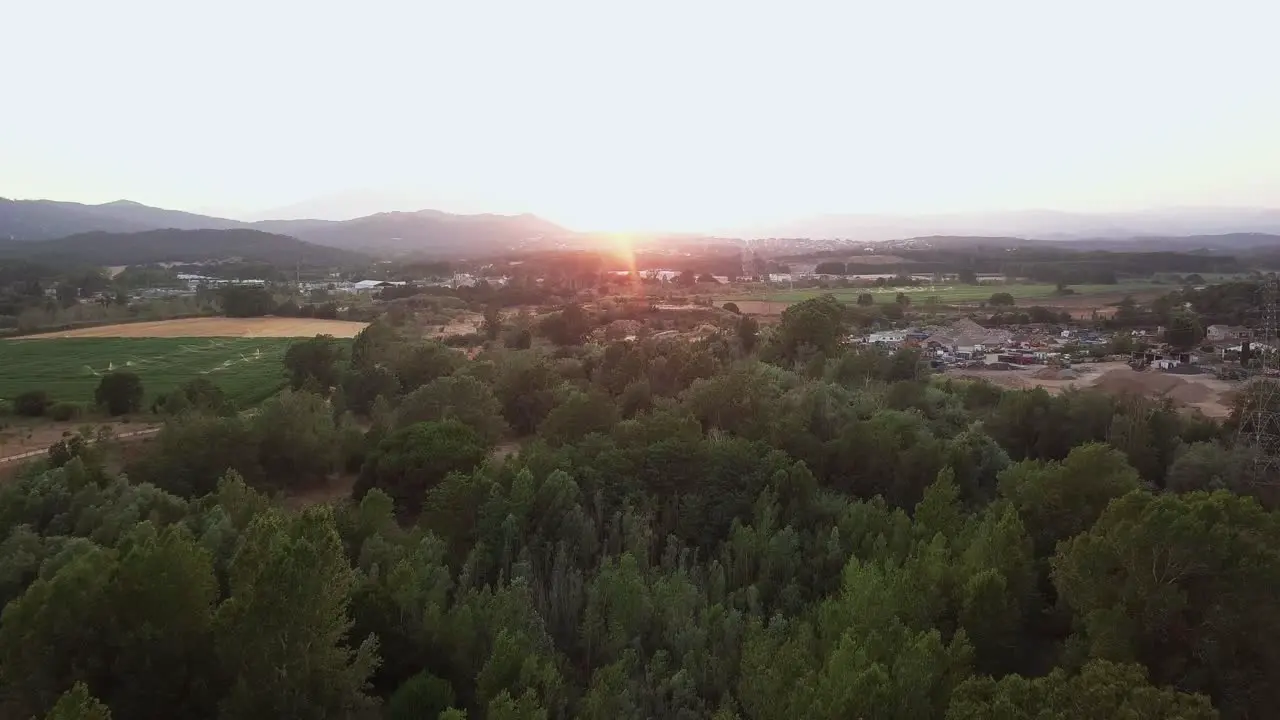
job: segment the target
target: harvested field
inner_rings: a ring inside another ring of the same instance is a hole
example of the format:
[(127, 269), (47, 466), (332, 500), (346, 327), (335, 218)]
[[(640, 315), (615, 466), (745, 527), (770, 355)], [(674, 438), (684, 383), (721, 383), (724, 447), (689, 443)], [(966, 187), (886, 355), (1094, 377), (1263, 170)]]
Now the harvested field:
[(344, 338), (354, 337), (367, 323), (309, 318), (266, 317), (250, 318), (203, 317), (174, 320), (110, 325), (29, 336), (5, 342), (23, 341), (27, 339), (84, 338), (182, 338), (186, 337), (229, 338), (284, 338), (307, 337), (323, 334)]

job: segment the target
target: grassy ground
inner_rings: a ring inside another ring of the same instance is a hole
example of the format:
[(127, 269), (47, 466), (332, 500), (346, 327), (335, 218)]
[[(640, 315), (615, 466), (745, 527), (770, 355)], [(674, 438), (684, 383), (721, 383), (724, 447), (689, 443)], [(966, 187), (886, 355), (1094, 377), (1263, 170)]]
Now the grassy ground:
[(284, 383), (282, 360), (286, 349), (296, 340), (289, 338), (67, 338), (0, 341), (0, 398), (10, 399), (26, 390), (43, 389), (55, 401), (90, 402), (102, 375), (113, 370), (128, 370), (139, 374), (146, 392), (145, 403), (195, 377), (205, 377), (219, 386), (238, 404), (251, 404), (265, 398)]
[(1102, 295), (1119, 296), (1128, 293), (1163, 289), (1172, 290), (1173, 286), (1143, 281), (1104, 285), (1080, 285), (1070, 286), (1074, 293), (1066, 297), (1056, 295), (1056, 284), (1016, 284), (972, 286), (953, 284), (907, 288), (858, 288), (783, 290), (720, 298), (716, 302), (748, 300), (795, 303), (827, 293), (844, 302), (854, 303), (860, 294), (871, 293), (878, 303), (893, 303), (899, 291), (907, 293), (915, 304), (923, 303), (927, 298), (934, 297), (944, 304), (976, 303), (988, 300), (996, 292), (1006, 292), (1013, 296), (1019, 305), (1051, 304), (1047, 301)]

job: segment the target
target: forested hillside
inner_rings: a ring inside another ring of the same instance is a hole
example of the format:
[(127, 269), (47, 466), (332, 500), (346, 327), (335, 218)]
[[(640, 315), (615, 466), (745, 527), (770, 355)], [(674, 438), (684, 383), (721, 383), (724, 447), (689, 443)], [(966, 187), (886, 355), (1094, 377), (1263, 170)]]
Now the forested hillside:
[(11, 258), (64, 266), (142, 265), (160, 263), (188, 263), (235, 258), (287, 267), (300, 263), (310, 266), (326, 266), (368, 262), (368, 258), (353, 252), (306, 242), (288, 236), (243, 229), (221, 230), (180, 230), (169, 229), (129, 233), (92, 232), (39, 242), (0, 241), (0, 258)]
[[(828, 297), (795, 305), (769, 330), (744, 317), (703, 341), (653, 338), (581, 346), (593, 318), (573, 304), (539, 323), (488, 314), (488, 347), (473, 358), (376, 322), (346, 350), (325, 339), (298, 343), (285, 359), (292, 388), (248, 417), (229, 412), (204, 382), (161, 403), (169, 418), (154, 441), (117, 474), (97, 446), (70, 438), (0, 489), (0, 684), (2, 717), (101, 718), (683, 718), (794, 720), (802, 718), (1148, 720), (1272, 717), (1280, 702), (1280, 524), (1275, 487), (1234, 438), (1240, 412), (1224, 427), (1166, 405), (1090, 392), (1003, 391), (985, 383), (929, 376), (916, 353), (845, 347), (846, 310)], [(301, 506), (342, 472), (355, 479), (350, 499)], [(1242, 408), (1267, 395), (1244, 391)]]

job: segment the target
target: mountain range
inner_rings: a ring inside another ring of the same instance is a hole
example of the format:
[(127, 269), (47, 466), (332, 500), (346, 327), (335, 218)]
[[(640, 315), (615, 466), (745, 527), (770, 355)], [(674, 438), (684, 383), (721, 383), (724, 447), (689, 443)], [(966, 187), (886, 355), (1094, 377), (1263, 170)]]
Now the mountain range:
[(157, 208), (126, 200), (94, 205), (46, 200), (12, 200), (0, 198), (0, 239), (22, 242), (47, 241), (91, 232), (130, 233), (167, 229), (184, 230), (252, 230), (278, 235), (286, 235), (305, 242), (360, 253), (378, 255), (476, 255), (556, 240), (572, 235), (567, 230), (533, 215), (455, 215), (434, 210), (380, 213), (348, 220), (291, 219), (248, 222)]
[[(160, 230), (245, 230), (369, 256), (481, 257), (510, 250), (532, 250), (567, 245), (590, 247), (598, 244), (599, 237), (571, 231), (534, 215), (454, 214), (433, 210), (377, 213), (352, 219), (273, 219), (245, 221), (153, 207), (126, 200), (94, 205), (47, 200), (0, 200), (0, 244), (42, 242), (75, 236), (64, 247), (88, 249), (86, 233), (136, 233)], [(1085, 213), (1037, 210), (1011, 212), (916, 215), (857, 214), (826, 215), (770, 227), (748, 228), (719, 234), (725, 238), (787, 238), (854, 243), (938, 237), (1005, 238), (1015, 244), (1030, 241), (1053, 242), (1077, 250), (1206, 250), (1224, 252), (1277, 245), (1275, 234), (1280, 232), (1280, 210), (1253, 208), (1176, 208), (1133, 212)], [(334, 257), (302, 246), (293, 247), (281, 239), (264, 240), (272, 249), (259, 255)], [(238, 235), (227, 244), (239, 248), (248, 235)], [(32, 256), (35, 252), (10, 249), (3, 254)], [(51, 246), (38, 254), (62, 254)], [(185, 236), (173, 235), (168, 240), (180, 243)], [(128, 241), (117, 239), (110, 241), (130, 248)], [(154, 244), (158, 236), (150, 236), (145, 244)], [(170, 254), (190, 254), (175, 248)], [(201, 236), (206, 243), (215, 236)]]
[(329, 267), (367, 264), (372, 258), (352, 251), (305, 242), (294, 237), (242, 228), (224, 229), (165, 229), (118, 233), (95, 231), (42, 241), (0, 240), (0, 260), (19, 259), (60, 267), (85, 265), (102, 266), (162, 263), (198, 263), (203, 261), (237, 259), (286, 267), (295, 265)]
[(860, 242), (870, 242), (932, 236), (963, 236), (1008, 237), (1068, 241), (1092, 239), (1131, 239), (1141, 244), (1145, 238), (1260, 233), (1280, 233), (1280, 210), (1259, 208), (1192, 208), (1188, 207), (1124, 212), (1090, 213), (1038, 210), (986, 213), (964, 213), (909, 215), (863, 214), (830, 214), (766, 227), (740, 228), (728, 234), (743, 237), (838, 239)]

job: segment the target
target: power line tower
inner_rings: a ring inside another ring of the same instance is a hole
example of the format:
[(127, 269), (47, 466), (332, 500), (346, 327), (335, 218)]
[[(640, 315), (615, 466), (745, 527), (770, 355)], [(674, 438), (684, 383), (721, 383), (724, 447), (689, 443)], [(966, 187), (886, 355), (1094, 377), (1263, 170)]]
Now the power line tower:
[(1263, 279), (1258, 289), (1259, 324), (1252, 334), (1251, 354), (1256, 361), (1255, 369), (1240, 391), (1244, 397), (1236, 439), (1237, 445), (1248, 448), (1253, 456), (1256, 482), (1272, 485), (1280, 483), (1280, 350), (1277, 346), (1280, 340), (1277, 330), (1280, 313), (1277, 309), (1280, 298), (1280, 280), (1273, 274)]

